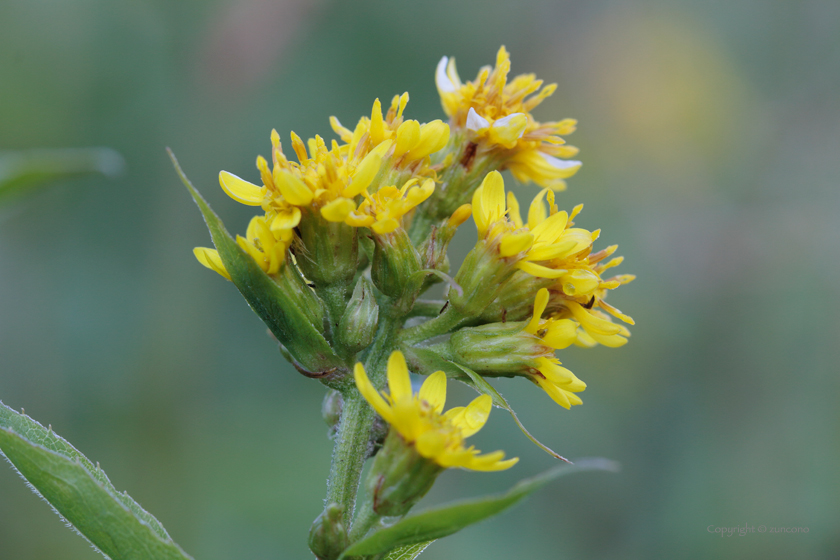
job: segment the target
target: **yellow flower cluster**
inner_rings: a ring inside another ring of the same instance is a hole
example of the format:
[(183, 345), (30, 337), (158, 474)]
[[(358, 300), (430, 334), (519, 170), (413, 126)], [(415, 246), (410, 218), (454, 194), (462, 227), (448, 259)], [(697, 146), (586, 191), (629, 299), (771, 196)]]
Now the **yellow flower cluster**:
[(570, 134), (576, 129), (576, 121), (572, 119), (541, 123), (532, 118), (531, 111), (556, 90), (556, 83), (542, 87), (543, 82), (531, 74), (518, 75), (508, 83), (507, 77), (510, 70), (510, 57), (502, 46), (498, 52), (495, 68), (483, 67), (474, 81), (462, 83), (457, 72), (454, 59), (443, 57), (437, 66), (436, 82), (443, 108), (454, 128), (468, 130), (471, 141), (503, 161), (501, 169), (509, 169), (516, 179), (525, 182), (532, 181), (541, 186), (556, 190), (566, 189), (565, 179), (574, 175), (581, 166), (581, 162), (567, 159), (576, 156), (579, 149), (566, 144), (562, 136)]
[[(522, 220), (517, 199), (512, 192), (505, 195), (503, 178), (495, 171), (488, 174), (473, 196), (472, 209), (479, 236), (491, 248), (495, 249), (500, 257), (516, 262), (516, 267), (533, 276), (544, 278), (560, 278), (569, 272), (550, 264), (562, 261), (590, 246), (599, 233), (570, 227), (570, 219), (566, 211), (558, 212), (553, 202), (553, 193), (546, 188), (534, 200), (529, 210), (527, 223)], [(547, 193), (550, 198), (550, 214), (546, 213), (543, 199)]]
[(569, 370), (561, 366), (561, 362), (554, 356), (554, 351), (568, 347), (578, 339), (577, 323), (569, 319), (548, 318), (542, 320), (542, 315), (545, 310), (549, 300), (548, 290), (540, 289), (535, 299), (532, 318), (523, 331), (537, 337), (545, 348), (545, 355), (535, 358), (533, 366), (536, 371), (531, 375), (531, 379), (543, 389), (558, 404), (568, 409), (572, 405), (582, 404), (581, 400), (575, 393), (583, 391), (586, 387), (585, 383), (579, 379)]
[(401, 352), (395, 351), (389, 357), (387, 368), (389, 394), (380, 394), (369, 380), (361, 363), (355, 365), (355, 378), (358, 389), (371, 406), (399, 433), (408, 445), (413, 445), (419, 454), (445, 468), (457, 467), (479, 471), (497, 471), (509, 468), (517, 462), (517, 458), (505, 460), (503, 451), (497, 451), (483, 455), (473, 447), (464, 447), (464, 439), (478, 432), (485, 424), (492, 406), (491, 398), (487, 395), (479, 396), (466, 407), (457, 407), (443, 413), (446, 397), (446, 375), (439, 371), (427, 377), (417, 394), (413, 394), (407, 365)]

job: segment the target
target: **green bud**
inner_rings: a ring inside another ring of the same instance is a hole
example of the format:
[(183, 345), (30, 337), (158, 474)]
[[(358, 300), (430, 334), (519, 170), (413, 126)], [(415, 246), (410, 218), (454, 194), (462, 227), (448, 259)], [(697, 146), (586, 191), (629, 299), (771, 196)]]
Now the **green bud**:
[(366, 481), (367, 489), (372, 498), (374, 512), (381, 516), (403, 516), (429, 491), (437, 477), (444, 469), (434, 461), (421, 456), (412, 445), (407, 444), (400, 434), (393, 427), (387, 435), (384, 445), (377, 454)]
[(536, 358), (544, 356), (550, 351), (537, 337), (524, 331), (526, 322), (496, 323), (474, 327), (463, 328), (454, 333), (449, 339), (449, 350), (457, 362), (485, 375), (513, 375), (517, 373), (525, 373)]
[(519, 270), (513, 275), (497, 298), (488, 306), (484, 309), (481, 315), (481, 320), (488, 323), (499, 322), (520, 321), (529, 319), (533, 312), (534, 297), (541, 288), (549, 288), (556, 283), (556, 279), (538, 278)]
[(305, 276), (319, 288), (338, 283), (348, 283), (356, 273), (359, 259), (358, 242), (358, 229), (341, 222), (328, 222), (319, 213), (306, 210), (307, 214), (302, 219), (297, 229), (299, 237), (293, 247), (297, 263)]
[(386, 295), (396, 299), (403, 296), (410, 279), (414, 274), (422, 269), (421, 259), (406, 233), (402, 228), (398, 228), (392, 233), (374, 236), (375, 246), (371, 272), (371, 277), (375, 286)]
[(328, 427), (331, 435), (335, 433), (339, 423), (343, 405), (343, 399), (340, 393), (334, 390), (330, 390), (325, 397), (322, 403), (322, 409), (321, 407), (322, 416)]
[(338, 326), (337, 339), (350, 353), (355, 353), (371, 344), (377, 329), (379, 308), (375, 298), (374, 287), (366, 277), (360, 276)]
[(464, 291), (460, 294), (450, 291), (449, 298), (450, 304), (464, 316), (473, 317), (481, 314), (502, 292), (507, 282), (517, 270), (507, 259), (501, 258), (488, 248), (485, 240), (480, 240), (466, 257), (454, 280)]
[(330, 503), (312, 524), (309, 535), (309, 548), (319, 560), (336, 560), (348, 545), (347, 531), (343, 521), (344, 508), (337, 503)]

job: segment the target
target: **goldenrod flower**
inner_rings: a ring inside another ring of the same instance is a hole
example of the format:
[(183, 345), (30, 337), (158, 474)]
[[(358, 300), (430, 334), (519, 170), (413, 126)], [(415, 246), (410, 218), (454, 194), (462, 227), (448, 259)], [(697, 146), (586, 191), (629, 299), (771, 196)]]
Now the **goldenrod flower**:
[(418, 185), (418, 178), (407, 181), (399, 190), (394, 186), (388, 186), (382, 187), (371, 195), (363, 191), (364, 200), (355, 211), (351, 212), (345, 222), (356, 227), (369, 227), (375, 234), (386, 234), (392, 232), (402, 225), (402, 218), (430, 196), (434, 191), (434, 181), (430, 179), (425, 180), (422, 185)]
[(561, 362), (554, 356), (554, 351), (568, 347), (577, 340), (577, 324), (569, 319), (541, 318), (546, 308), (549, 298), (548, 290), (542, 288), (537, 294), (534, 304), (534, 309), (531, 321), (525, 327), (524, 331), (538, 338), (545, 347), (547, 355), (535, 358), (531, 365), (537, 371), (532, 371), (530, 378), (544, 390), (558, 404), (568, 409), (572, 405), (582, 404), (581, 400), (575, 393), (583, 391), (586, 387), (585, 383), (579, 379), (569, 370), (561, 366)]
[[(564, 211), (557, 211), (551, 191), (543, 190), (534, 200), (529, 210), (527, 222), (523, 222), (519, 212), (519, 205), (512, 192), (505, 196), (503, 178), (495, 171), (488, 174), (473, 196), (472, 209), (480, 240), (484, 240), (488, 246), (495, 249), (500, 257), (516, 262), (516, 267), (534, 276), (544, 278), (558, 278), (566, 274), (566, 270), (535, 263), (562, 260), (590, 246), (600, 233), (569, 227), (569, 215)], [(546, 215), (543, 199), (547, 193), (551, 195), (550, 214)]]
[[(278, 273), (286, 258), (286, 252), (292, 240), (292, 232), (288, 230), (271, 230), (265, 217), (261, 216), (254, 216), (251, 220), (247, 229), (245, 238), (237, 236), (237, 242), (242, 249), (250, 255), (261, 269), (268, 274), (274, 274)], [(196, 247), (193, 252), (198, 261), (204, 266), (213, 270), (229, 280), (231, 279), (219, 255), (217, 250), (204, 247)]]
[(412, 393), (410, 377), (402, 352), (394, 351), (389, 358), (387, 370), (389, 394), (380, 394), (371, 383), (361, 363), (355, 365), (355, 378), (358, 389), (375, 410), (382, 416), (409, 446), (413, 446), (420, 455), (445, 468), (459, 467), (479, 471), (494, 471), (508, 469), (517, 462), (517, 458), (505, 460), (503, 451), (497, 451), (483, 455), (472, 447), (464, 447), (464, 439), (478, 432), (486, 422), (493, 403), (488, 395), (479, 396), (466, 407), (456, 407), (442, 414), (446, 396), (446, 375), (441, 371), (435, 372), (426, 379), (417, 394)]
[(342, 126), (336, 117), (330, 117), (330, 123), (334, 131), (348, 145), (348, 153), (361, 157), (385, 142), (390, 142), (388, 150), (382, 152), (384, 158), (390, 159), (390, 167), (401, 170), (410, 169), (414, 176), (426, 177), (433, 174), (425, 158), (443, 148), (449, 140), (450, 126), (438, 119), (424, 125), (415, 120), (405, 120), (402, 115), (410, 96), (406, 93), (393, 98), (389, 109), (384, 117), (379, 99), (375, 99), (370, 118), (362, 117), (353, 132)]
[(502, 169), (509, 169), (518, 180), (525, 182), (532, 181), (541, 186), (556, 190), (565, 190), (565, 179), (574, 175), (581, 165), (579, 161), (563, 159), (573, 157), (579, 152), (577, 148), (566, 145), (562, 136), (572, 133), (577, 125), (573, 119), (542, 123), (535, 120), (530, 112), (556, 90), (556, 84), (545, 85), (532, 74), (519, 75), (508, 83), (507, 77), (511, 67), (509, 55), (503, 45), (498, 52), (495, 68), (483, 67), (474, 81), (462, 83), (457, 72), (454, 59), (443, 57), (437, 66), (436, 81), (443, 108), (454, 128), (466, 130), (471, 141), (490, 157), (499, 158)]

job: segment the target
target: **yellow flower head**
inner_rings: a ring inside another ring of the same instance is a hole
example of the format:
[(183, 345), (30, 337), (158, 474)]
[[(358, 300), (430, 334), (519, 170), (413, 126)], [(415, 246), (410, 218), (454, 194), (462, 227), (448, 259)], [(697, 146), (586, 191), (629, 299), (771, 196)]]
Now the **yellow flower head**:
[(425, 158), (443, 148), (449, 140), (449, 125), (438, 120), (423, 124), (415, 120), (405, 120), (402, 115), (410, 96), (406, 93), (393, 98), (389, 109), (384, 117), (379, 99), (375, 99), (370, 118), (362, 117), (353, 132), (342, 126), (336, 117), (331, 117), (330, 122), (333, 129), (348, 146), (348, 153), (361, 158), (370, 151), (376, 149), (384, 142), (389, 142), (389, 148), (382, 152), (384, 158), (391, 158), (391, 167), (402, 170), (410, 169), (414, 176), (424, 177), (434, 175)]
[(627, 328), (611, 321), (610, 315), (630, 325), (636, 324), (632, 318), (604, 301), (608, 292), (635, 279), (634, 275), (627, 274), (614, 276), (605, 280), (601, 278), (603, 272), (622, 263), (624, 257), (617, 257), (603, 263), (618, 247), (614, 245), (591, 255), (588, 250), (581, 252), (565, 263), (553, 263), (554, 266), (562, 266), (568, 270), (552, 288), (552, 300), (549, 306), (553, 314), (560, 317), (572, 317), (581, 325), (576, 343), (581, 346), (593, 346), (599, 343), (609, 347), (617, 347), (625, 345), (630, 334)]
[(375, 410), (399, 433), (407, 444), (413, 445), (419, 454), (445, 468), (459, 467), (479, 471), (494, 471), (508, 469), (517, 462), (517, 458), (503, 460), (504, 454), (501, 450), (479, 456), (480, 451), (464, 447), (464, 439), (478, 432), (486, 422), (493, 403), (488, 395), (479, 396), (466, 407), (456, 407), (442, 414), (446, 396), (446, 375), (441, 370), (426, 378), (418, 394), (413, 394), (407, 365), (401, 352), (395, 351), (390, 356), (387, 368), (389, 394), (379, 393), (370, 382), (361, 363), (355, 365), (355, 378), (358, 389)]
[[(599, 233), (569, 227), (569, 215), (564, 211), (558, 211), (553, 199), (553, 192), (545, 188), (534, 200), (529, 210), (527, 223), (520, 216), (518, 202), (512, 192), (505, 196), (504, 183), (500, 173), (490, 172), (474, 194), (472, 204), (473, 217), (477, 226), (479, 237), (484, 239), (490, 246), (497, 248), (499, 256), (517, 261), (516, 267), (527, 273), (540, 278), (558, 278), (568, 271), (547, 265), (553, 261), (561, 261), (589, 246)], [(549, 199), (549, 210), (547, 214), (543, 200), (547, 195)], [(536, 264), (541, 261), (547, 264)]]
[(543, 288), (536, 295), (532, 318), (523, 331), (538, 338), (545, 347), (545, 355), (535, 358), (533, 365), (534, 369), (530, 377), (537, 384), (558, 404), (568, 409), (573, 405), (583, 404), (581, 400), (575, 393), (583, 391), (586, 387), (585, 383), (579, 379), (569, 370), (561, 366), (561, 362), (554, 356), (554, 351), (568, 347), (578, 339), (577, 323), (569, 319), (541, 318), (549, 300), (549, 291)]
[[(262, 216), (253, 216), (246, 231), (246, 237), (237, 236), (237, 242), (242, 249), (250, 255), (261, 269), (268, 274), (275, 274), (279, 272), (282, 265), (285, 261), (287, 250), (292, 240), (292, 232), (288, 230), (282, 230), (272, 231), (268, 224), (267, 218)], [(204, 247), (196, 247), (193, 252), (197, 259), (202, 265), (215, 271), (227, 279), (231, 279), (219, 255), (217, 250)]]
[(435, 185), (432, 179), (425, 180), (422, 185), (418, 185), (418, 178), (407, 181), (400, 190), (393, 186), (382, 187), (370, 196), (366, 191), (362, 193), (365, 199), (354, 212), (352, 212), (345, 222), (356, 227), (369, 227), (375, 234), (386, 234), (392, 232), (402, 225), (402, 218), (430, 196), (434, 191)]
[(542, 123), (535, 120), (530, 112), (556, 90), (556, 84), (545, 85), (532, 74), (519, 75), (508, 83), (507, 77), (511, 67), (509, 55), (503, 45), (498, 52), (495, 68), (483, 67), (474, 81), (462, 84), (457, 72), (454, 59), (443, 57), (437, 66), (436, 82), (444, 111), (450, 118), (452, 127), (469, 130), (471, 140), (486, 150), (490, 150), (503, 161), (503, 169), (509, 169), (518, 180), (525, 182), (532, 181), (543, 187), (559, 190), (565, 189), (565, 179), (574, 175), (582, 162), (562, 158), (574, 157), (578, 152), (577, 148), (566, 145), (562, 136), (572, 133), (577, 125), (574, 119)]

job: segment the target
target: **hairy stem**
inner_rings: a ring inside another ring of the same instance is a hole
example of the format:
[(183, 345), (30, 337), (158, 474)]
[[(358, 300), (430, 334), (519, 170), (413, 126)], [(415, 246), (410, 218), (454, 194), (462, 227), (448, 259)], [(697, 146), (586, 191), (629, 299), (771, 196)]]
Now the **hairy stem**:
[(436, 317), (419, 325), (403, 330), (400, 336), (400, 342), (407, 344), (412, 344), (433, 338), (447, 333), (460, 324), (466, 319), (459, 311), (450, 306)]

